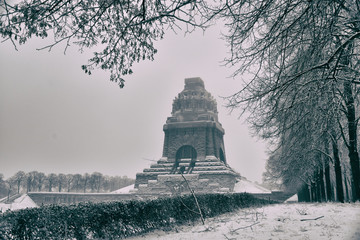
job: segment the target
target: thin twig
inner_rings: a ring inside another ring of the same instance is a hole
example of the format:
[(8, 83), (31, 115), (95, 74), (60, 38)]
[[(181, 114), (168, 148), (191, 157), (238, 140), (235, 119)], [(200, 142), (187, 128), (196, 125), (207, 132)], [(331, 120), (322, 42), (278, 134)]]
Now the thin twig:
[(306, 221), (313, 220), (317, 220), (324, 217), (325, 216), (321, 216), (313, 219), (302, 219), (299, 221)]
[(194, 192), (192, 188), (190, 186), (188, 182), (182, 173), (180, 173), (183, 178), (185, 181), (189, 189), (192, 194), (192, 195), (194, 198), (196, 204), (199, 211), (200, 217), (203, 224), (204, 225), (205, 225), (205, 221), (204, 220), (201, 209), (198, 202)]
[[(9, 26), (11, 26), (10, 14), (8, 10), (8, 5), (6, 1), (4, 0), (4, 4), (6, 12), (6, 14), (8, 21)], [(11, 41), (16, 51), (18, 51), (17, 47), (13, 39), (12, 38), (12, 34), (10, 34), (9, 37), (10, 41)]]
[(261, 222), (256, 222), (252, 224), (251, 225), (242, 227), (232, 230), (231, 231), (231, 232), (235, 232), (241, 229), (245, 229), (250, 227), (250, 228), (255, 225), (260, 223)]

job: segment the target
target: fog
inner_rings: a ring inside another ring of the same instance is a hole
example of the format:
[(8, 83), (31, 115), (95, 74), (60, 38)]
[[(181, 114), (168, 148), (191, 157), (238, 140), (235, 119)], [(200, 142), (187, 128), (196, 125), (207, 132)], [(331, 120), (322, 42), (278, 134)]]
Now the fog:
[(235, 79), (230, 77), (234, 70), (223, 66), (221, 62), (226, 55), (227, 49), (224, 42), (220, 38), (221, 29), (214, 27), (204, 33), (199, 31), (187, 36), (170, 32), (165, 35), (165, 39), (156, 43), (157, 53), (154, 61), (145, 61), (134, 65), (133, 74), (125, 77), (125, 88), (121, 89), (114, 83), (109, 81), (109, 73), (98, 69), (90, 76), (83, 73), (81, 65), (86, 64), (94, 49), (79, 54), (76, 45), (71, 45), (64, 56), (64, 45), (59, 45), (50, 52), (35, 50), (47, 43), (40, 40), (34, 40), (16, 50), (9, 41), (0, 44), (0, 151), (1, 173), (8, 177), (20, 170), (27, 172), (35, 170), (47, 173), (91, 173), (95, 171), (108, 175), (125, 175), (134, 178), (137, 173), (161, 157), (164, 135), (162, 128), (171, 113), (172, 102), (175, 96), (183, 90), (185, 77), (200, 77), (204, 80), (206, 89), (217, 99), (220, 122), (225, 130), (225, 151), (228, 163), (242, 175), (251, 180), (260, 182), (266, 159), (266, 145), (252, 136), (244, 118), (238, 119), (239, 111), (229, 113), (221, 96), (227, 96), (241, 89), (240, 75)]

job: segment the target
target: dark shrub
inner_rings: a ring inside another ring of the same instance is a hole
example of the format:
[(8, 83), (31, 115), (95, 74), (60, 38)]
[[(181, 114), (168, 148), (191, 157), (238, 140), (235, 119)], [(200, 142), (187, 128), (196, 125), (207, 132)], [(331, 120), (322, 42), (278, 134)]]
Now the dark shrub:
[[(57, 205), (44, 206), (39, 208), (27, 209), (5, 213), (0, 220), (0, 239), (75, 239), (97, 238), (103, 239), (124, 238), (129, 236), (143, 233), (160, 228), (168, 228), (175, 224), (179, 224), (197, 221), (200, 217), (199, 213), (192, 195), (187, 195), (142, 201), (137, 200), (117, 202), (95, 203), (83, 203), (69, 206)], [(196, 195), (204, 217), (211, 217), (237, 209), (257, 205), (265, 205), (268, 201), (257, 199), (248, 194), (201, 194), (203, 195)]]

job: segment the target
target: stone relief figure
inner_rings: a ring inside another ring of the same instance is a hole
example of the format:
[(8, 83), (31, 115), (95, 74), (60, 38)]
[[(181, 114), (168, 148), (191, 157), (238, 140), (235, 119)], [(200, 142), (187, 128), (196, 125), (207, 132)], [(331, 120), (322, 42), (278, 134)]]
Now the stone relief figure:
[(196, 163), (196, 159), (195, 158), (191, 159), (191, 160), (187, 173), (191, 174), (193, 169), (194, 169)]
[(177, 173), (177, 169), (179, 165), (179, 162), (180, 161), (176, 160), (170, 172), (170, 174), (174, 174)]

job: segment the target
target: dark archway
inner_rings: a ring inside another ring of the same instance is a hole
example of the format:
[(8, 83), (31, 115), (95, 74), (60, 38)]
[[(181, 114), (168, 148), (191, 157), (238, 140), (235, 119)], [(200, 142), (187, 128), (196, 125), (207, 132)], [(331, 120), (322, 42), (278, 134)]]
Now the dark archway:
[(171, 173), (175, 173), (179, 172), (177, 170), (179, 166), (181, 159), (191, 159), (191, 161), (188, 168), (186, 169), (182, 169), (181, 173), (191, 173), (192, 169), (194, 168), (197, 157), (197, 153), (194, 147), (193, 147), (189, 145), (184, 145), (178, 149), (176, 153), (176, 157), (174, 165), (171, 171)]
[(180, 147), (176, 153), (176, 160), (185, 159), (195, 159), (197, 158), (197, 154), (195, 148), (189, 145), (185, 145), (181, 147)]
[(219, 156), (221, 161), (226, 164), (226, 161), (224, 153), (221, 147), (219, 150)]

